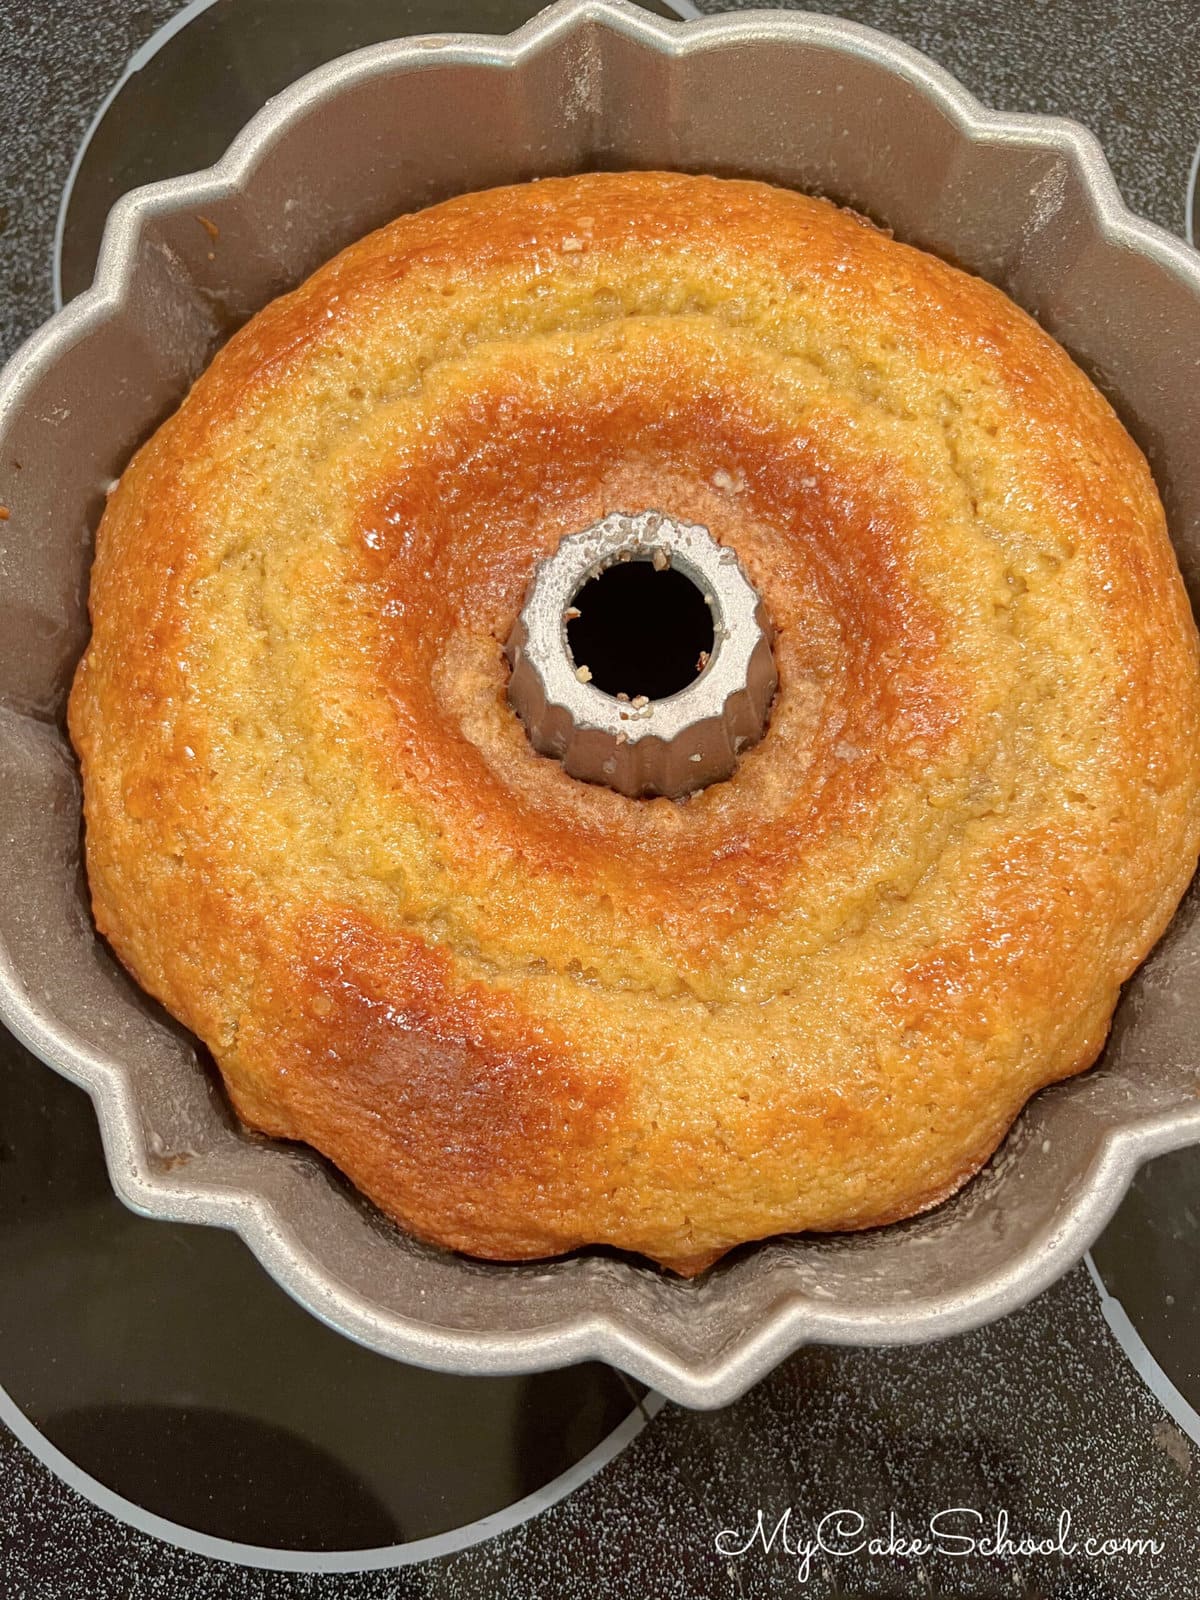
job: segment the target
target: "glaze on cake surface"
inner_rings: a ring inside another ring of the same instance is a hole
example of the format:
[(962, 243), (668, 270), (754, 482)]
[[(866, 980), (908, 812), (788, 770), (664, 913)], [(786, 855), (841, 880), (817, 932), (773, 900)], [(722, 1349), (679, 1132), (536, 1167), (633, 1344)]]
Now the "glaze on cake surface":
[[(1104, 399), (1053, 340), (998, 290), (822, 202), (759, 184), (643, 172), (552, 180), (469, 195), (396, 221), (346, 251), (238, 332), (123, 475), (100, 525), (90, 594), (94, 632), (71, 693), (70, 730), (83, 767), (88, 871), (97, 925), (135, 977), (211, 1048), (239, 1114), (256, 1129), (314, 1144), (391, 1217), (422, 1238), (485, 1257), (518, 1260), (604, 1242), (693, 1273), (736, 1244), (782, 1231), (862, 1228), (910, 1215), (950, 1194), (987, 1159), (1031, 1093), (1092, 1063), (1102, 1046), (1119, 989), (1161, 933), (1194, 870), (1200, 838), (1200, 693), (1196, 633), (1148, 466)], [(648, 507), (703, 526), (735, 551), (771, 616), (779, 687), (766, 736), (728, 779), (681, 801), (631, 799), (574, 779), (531, 747), (507, 700), (505, 645), (535, 564), (567, 534), (610, 513)]]

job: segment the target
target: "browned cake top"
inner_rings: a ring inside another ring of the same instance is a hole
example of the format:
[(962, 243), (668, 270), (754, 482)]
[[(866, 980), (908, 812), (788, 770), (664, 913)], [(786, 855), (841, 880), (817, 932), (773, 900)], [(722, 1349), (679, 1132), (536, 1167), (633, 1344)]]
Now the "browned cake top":
[[(818, 201), (763, 185), (663, 173), (557, 179), (467, 196), (399, 220), (352, 247), (238, 333), (126, 472), (102, 519), (92, 586), (93, 638), (71, 696), (71, 731), (83, 764), (91, 886), (98, 923), (137, 978), (212, 1047), (240, 1113), (265, 1130), (308, 1140), (417, 1234), (503, 1259), (607, 1241), (691, 1271), (739, 1241), (786, 1229), (858, 1227), (909, 1214), (947, 1194), (985, 1159), (1031, 1092), (1095, 1059), (1121, 984), (1160, 934), (1193, 870), (1200, 836), (1200, 694), (1196, 634), (1147, 465), (1103, 398), (1044, 331), (997, 290)], [(771, 614), (779, 688), (767, 735), (730, 778), (682, 802), (634, 799), (576, 781), (531, 748), (506, 696), (505, 643), (537, 560), (606, 512), (652, 507), (706, 526), (738, 555)]]

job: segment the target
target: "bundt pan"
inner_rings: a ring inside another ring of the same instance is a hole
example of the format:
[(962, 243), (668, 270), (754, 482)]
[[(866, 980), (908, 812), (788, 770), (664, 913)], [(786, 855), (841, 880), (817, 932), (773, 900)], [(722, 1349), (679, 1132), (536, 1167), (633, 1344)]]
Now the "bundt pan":
[(93, 1095), (116, 1192), (140, 1213), (235, 1229), (280, 1283), (321, 1318), (367, 1346), (414, 1363), (471, 1374), (515, 1372), (601, 1357), (687, 1405), (728, 1403), (802, 1342), (881, 1344), (941, 1337), (1012, 1311), (1074, 1263), (1110, 1216), (1140, 1161), (1200, 1138), (1200, 902), (1193, 887), (1163, 942), (1127, 989), (1104, 1058), (1092, 1072), (1037, 1096), (988, 1168), (953, 1199), (922, 1218), (857, 1236), (779, 1238), (738, 1252), (695, 1281), (681, 1281), (636, 1260), (592, 1252), (541, 1265), (490, 1265), (421, 1246), (389, 1224), (313, 1153), (243, 1132), (193, 1041), (131, 983), (93, 931), (81, 865), (78, 775), (62, 726), (66, 688), (86, 638), (85, 595), (91, 536), (107, 485), (236, 325), (343, 245), (397, 213), (476, 187), (593, 167), (658, 167), (752, 175), (826, 194), (998, 283), (1041, 320), (1110, 396), (1154, 467), (1192, 597), (1200, 584), (1200, 257), (1125, 210), (1096, 141), (1072, 123), (986, 111), (932, 63), (874, 32), (822, 17), (761, 11), (674, 25), (612, 0), (564, 0), (510, 38), (433, 37), (376, 46), (320, 69), (270, 103), (214, 169), (130, 194), (111, 215), (96, 283), (18, 353), (0, 388), (0, 537), (0, 1015), (34, 1052)]

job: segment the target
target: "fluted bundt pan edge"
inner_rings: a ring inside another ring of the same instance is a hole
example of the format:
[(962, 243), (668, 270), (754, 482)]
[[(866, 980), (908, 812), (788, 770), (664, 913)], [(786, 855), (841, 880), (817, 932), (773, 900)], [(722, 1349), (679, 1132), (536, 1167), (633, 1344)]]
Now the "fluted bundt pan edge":
[(87, 633), (84, 600), (90, 538), (107, 485), (232, 328), (342, 245), (398, 212), (483, 185), (590, 167), (660, 166), (757, 176), (827, 194), (997, 282), (1043, 321), (1108, 393), (1154, 466), (1193, 601), (1200, 581), (1200, 402), (1189, 352), (1200, 346), (1200, 258), (1125, 210), (1095, 140), (1071, 123), (988, 112), (930, 62), (876, 33), (824, 17), (768, 12), (666, 24), (616, 0), (565, 0), (509, 39), (444, 36), (377, 46), (320, 69), (270, 103), (214, 169), (130, 194), (112, 213), (96, 282), (17, 354), (0, 384), (0, 582), (0, 773), (7, 813), (0, 849), (0, 1016), (34, 1052), (93, 1095), (116, 1192), (145, 1214), (235, 1228), (281, 1285), (335, 1328), (394, 1357), (467, 1374), (530, 1370), (593, 1357), (610, 1361), (687, 1405), (725, 1404), (802, 1342), (903, 1343), (957, 1332), (1014, 1309), (1076, 1261), (1111, 1214), (1141, 1160), (1199, 1139), (1200, 900), (1193, 888), (1160, 947), (1129, 986), (1100, 1066), (1034, 1100), (988, 1169), (954, 1199), (923, 1218), (864, 1235), (779, 1240), (742, 1250), (698, 1281), (677, 1281), (642, 1264), (597, 1252), (543, 1265), (491, 1266), (423, 1247), (386, 1223), (313, 1153), (252, 1137), (238, 1126), (191, 1039), (135, 988), (94, 936), (79, 857), (79, 799), (74, 764), (61, 726), (66, 687)]

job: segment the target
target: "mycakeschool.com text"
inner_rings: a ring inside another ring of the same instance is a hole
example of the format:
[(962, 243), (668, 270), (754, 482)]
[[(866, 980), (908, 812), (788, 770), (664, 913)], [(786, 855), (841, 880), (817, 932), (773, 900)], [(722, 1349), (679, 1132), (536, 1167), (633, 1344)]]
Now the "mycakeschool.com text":
[(985, 1512), (973, 1507), (959, 1506), (935, 1510), (920, 1526), (906, 1525), (894, 1511), (874, 1526), (865, 1514), (853, 1507), (839, 1507), (812, 1518), (791, 1509), (756, 1508), (741, 1526), (724, 1527), (715, 1534), (716, 1553), (731, 1563), (785, 1561), (793, 1565), (798, 1583), (802, 1585), (823, 1574), (831, 1577), (839, 1561), (921, 1564), (931, 1560), (970, 1560), (1011, 1564), (1055, 1557), (1097, 1562), (1120, 1558), (1150, 1563), (1164, 1552), (1164, 1543), (1138, 1532), (1077, 1529), (1070, 1509), (1052, 1511), (1040, 1526), (1016, 1526), (1006, 1509)]

